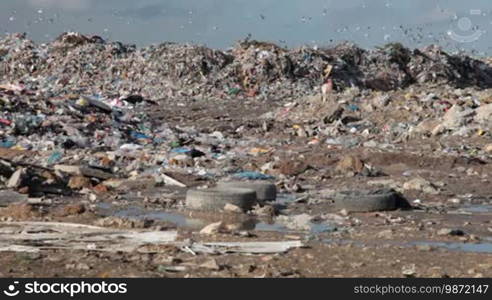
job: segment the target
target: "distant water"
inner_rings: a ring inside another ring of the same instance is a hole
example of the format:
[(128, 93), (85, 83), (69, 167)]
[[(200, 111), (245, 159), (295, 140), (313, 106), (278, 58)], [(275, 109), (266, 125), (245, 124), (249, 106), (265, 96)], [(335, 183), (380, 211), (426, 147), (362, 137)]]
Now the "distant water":
[(211, 47), (226, 48), (249, 35), (254, 39), (271, 41), (289, 47), (302, 45), (323, 46), (346, 40), (352, 41), (364, 47), (372, 47), (389, 42), (400, 42), (411, 47), (418, 47), (432, 43), (441, 45), (450, 50), (465, 50), (492, 55), (492, 0), (463, 1), (459, 0), (271, 0), (61, 0), (0, 0), (0, 33), (27, 32), (30, 38), (39, 41), (51, 40), (62, 32), (69, 31), (96, 34), (108, 39), (144, 45), (165, 41), (186, 42), (205, 44)]

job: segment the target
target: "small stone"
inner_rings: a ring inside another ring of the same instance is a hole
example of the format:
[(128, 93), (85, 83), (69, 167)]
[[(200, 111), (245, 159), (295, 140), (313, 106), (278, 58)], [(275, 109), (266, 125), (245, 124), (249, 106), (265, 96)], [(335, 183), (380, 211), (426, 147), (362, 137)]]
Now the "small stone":
[(444, 228), (442, 229), (441, 229), (437, 231), (437, 235), (441, 236), (445, 236), (450, 235), (450, 234), (452, 231), (452, 230), (448, 228)]
[(364, 167), (364, 163), (356, 156), (349, 155), (344, 157), (338, 162), (338, 163), (336, 167), (336, 171), (343, 173), (352, 172), (356, 173), (360, 173), (363, 171)]
[(455, 236), (464, 236), (465, 234), (465, 232), (460, 229), (456, 229), (442, 228), (444, 229), (440, 229), (437, 233), (437, 235), (442, 236), (448, 236), (446, 235)]
[(439, 190), (435, 187), (435, 185), (428, 181), (422, 178), (418, 177), (404, 183), (403, 188), (405, 190), (416, 190), (421, 191), (428, 194), (439, 194)]
[(476, 121), (480, 123), (485, 123), (490, 122), (490, 120), (492, 116), (492, 104), (485, 104), (487, 105), (483, 105), (476, 109), (476, 113), (475, 120)]
[(269, 205), (265, 205), (265, 206), (258, 208), (254, 210), (254, 213), (258, 216), (272, 217), (276, 215), (275, 209), (274, 207)]
[(220, 228), (220, 232), (222, 233), (231, 232), (236, 232), (242, 230), (244, 227), (244, 223), (238, 222), (234, 222), (236, 223), (231, 223), (225, 224)]
[(484, 149), (483, 150), (487, 153), (491, 154), (492, 152), (492, 143), (490, 144), (485, 145)]
[(15, 219), (29, 219), (33, 217), (35, 217), (39, 215), (38, 211), (31, 205), (26, 203), (21, 203), (23, 204), (12, 204), (3, 210), (3, 215), (11, 217)]
[(377, 236), (379, 238), (391, 239), (393, 236), (393, 230), (391, 229), (386, 229), (388, 230), (384, 230), (378, 233)]
[(434, 249), (429, 245), (425, 245), (425, 244), (423, 245), (418, 245), (416, 246), (417, 250), (422, 251), (427, 251), (425, 252), (431, 251)]
[(448, 199), (448, 202), (455, 204), (460, 204), (461, 202), (461, 200), (457, 198), (450, 198), (452, 199)]
[(66, 269), (81, 270), (90, 270), (91, 268), (88, 264), (82, 263), (74, 263), (72, 264), (66, 264), (65, 267)]
[(472, 241), (480, 241), (481, 239), (479, 236), (472, 234), (469, 236), (469, 240)]
[(167, 266), (159, 265), (157, 269), (158, 272), (169, 272), (173, 273), (182, 272), (186, 271), (188, 269), (184, 266)]
[(97, 185), (93, 188), (94, 189), (92, 190), (98, 194), (103, 194), (108, 192), (109, 191), (107, 186), (103, 184), (99, 184)]
[(206, 226), (200, 231), (200, 234), (207, 235), (213, 235), (219, 233), (220, 233), (224, 226), (222, 222), (216, 222), (218, 223), (213, 223)]
[(92, 186), (91, 181), (89, 178), (82, 176), (72, 176), (69, 181), (68, 186), (69, 187), (72, 189), (76, 189), (89, 188)]
[(344, 209), (341, 209), (339, 213), (343, 216), (348, 216), (349, 214), (348, 210)]
[(210, 270), (216, 271), (220, 271), (221, 267), (220, 266), (215, 259), (211, 259), (200, 265), (201, 268), (204, 268)]
[(250, 238), (251, 237), (255, 237), (257, 236), (248, 231), (239, 231), (237, 234), (238, 236)]
[(7, 188), (19, 188), (22, 181), (22, 177), (24, 173), (25, 172), (23, 168), (19, 168), (21, 169), (17, 169), (11, 176), (7, 183)]
[(84, 205), (82, 204), (70, 204), (72, 205), (67, 205), (63, 207), (62, 214), (62, 216), (78, 215), (84, 213), (85, 211), (86, 210)]
[(416, 273), (416, 265), (414, 264), (409, 264), (411, 265), (406, 265), (402, 267), (402, 274), (406, 277), (415, 277)]
[(243, 210), (239, 207), (235, 205), (228, 203), (224, 206), (224, 211), (226, 211), (236, 213), (243, 213)]

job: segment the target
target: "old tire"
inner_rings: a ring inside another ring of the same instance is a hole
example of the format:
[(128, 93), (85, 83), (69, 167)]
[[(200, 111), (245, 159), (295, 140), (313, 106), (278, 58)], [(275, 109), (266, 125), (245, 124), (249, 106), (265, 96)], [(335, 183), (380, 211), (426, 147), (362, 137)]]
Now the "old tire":
[(194, 190), (188, 190), (186, 197), (186, 206), (191, 209), (211, 211), (221, 211), (226, 204), (236, 205), (244, 210), (250, 210), (257, 201), (256, 193), (253, 189), (235, 188), (210, 188), (212, 189)]
[(217, 185), (218, 188), (242, 188), (251, 189), (256, 191), (256, 196), (258, 201), (262, 202), (267, 201), (276, 201), (277, 190), (275, 184), (269, 182), (265, 182), (237, 181), (223, 182), (218, 182)]
[(335, 202), (335, 207), (340, 210), (344, 209), (350, 212), (365, 212), (380, 211), (395, 210), (398, 204), (399, 194), (393, 190), (383, 189), (384, 190), (366, 191), (343, 191), (335, 194), (334, 198)]

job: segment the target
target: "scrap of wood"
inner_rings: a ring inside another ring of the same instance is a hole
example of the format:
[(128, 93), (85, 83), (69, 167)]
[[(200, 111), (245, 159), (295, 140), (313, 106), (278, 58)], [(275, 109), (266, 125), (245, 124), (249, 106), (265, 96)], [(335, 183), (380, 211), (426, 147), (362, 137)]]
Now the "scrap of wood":
[(19, 245), (6, 245), (0, 244), (0, 252), (16, 252), (31, 253), (35, 253), (40, 252), (40, 249), (36, 247)]
[(63, 249), (104, 251), (113, 252), (130, 252), (138, 250), (139, 247), (150, 244), (155, 245), (166, 245), (176, 241), (177, 235), (177, 231), (135, 231), (114, 229), (82, 224), (49, 222), (0, 222), (0, 252), (5, 251), (31, 252), (33, 247), (40, 249)]
[(225, 254), (226, 253), (259, 254), (285, 253), (291, 249), (304, 247), (303, 241), (281, 241), (237, 242), (189, 243), (176, 241), (177, 237), (177, 231), (149, 231), (121, 230), (82, 224), (49, 222), (0, 222), (0, 252), (10, 251), (17, 252), (37, 252), (41, 250), (56, 249), (114, 252), (139, 252), (150, 253), (159, 251), (159, 246), (169, 246), (178, 247), (189, 253)]
[(305, 246), (301, 241), (275, 241), (273, 242), (226, 242), (204, 243), (193, 243), (190, 247), (193, 252), (214, 254), (219, 253), (240, 253), (259, 254), (284, 253), (293, 248), (300, 248)]

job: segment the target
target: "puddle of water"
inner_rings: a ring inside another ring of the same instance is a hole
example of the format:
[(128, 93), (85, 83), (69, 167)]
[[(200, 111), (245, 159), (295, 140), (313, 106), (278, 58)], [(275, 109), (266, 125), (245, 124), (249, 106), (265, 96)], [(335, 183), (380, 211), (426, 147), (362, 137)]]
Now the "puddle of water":
[(436, 248), (443, 248), (448, 250), (469, 253), (492, 253), (492, 238), (486, 236), (481, 243), (475, 243), (441, 242), (424, 241), (420, 241), (405, 243), (398, 242), (386, 241), (382, 243), (366, 243), (358, 241), (348, 240), (335, 240), (327, 239), (323, 240), (324, 243), (331, 244), (338, 244), (343, 245), (350, 244), (355, 245), (360, 247), (371, 246), (382, 246), (386, 245), (397, 246), (402, 246), (406, 247), (411, 246), (428, 246)]
[[(115, 208), (111, 203), (99, 203), (97, 206), (98, 212), (103, 216), (114, 216), (124, 218), (147, 219), (171, 223), (181, 228), (200, 229), (207, 225), (209, 222), (200, 219), (190, 218), (178, 213), (159, 211), (148, 211), (138, 207), (133, 206), (122, 208)], [(265, 223), (252, 218), (241, 222), (241, 230), (253, 230), (269, 232), (288, 233), (298, 233), (303, 231), (289, 229), (282, 224), (276, 223)], [(331, 225), (324, 223), (309, 223), (311, 229), (309, 233), (314, 234), (318, 234), (335, 231), (337, 228)]]
[(337, 231), (337, 227), (329, 224), (323, 223), (312, 223), (310, 224), (311, 228), (311, 233), (315, 234), (319, 234), (324, 233)]
[(492, 212), (492, 205), (490, 204), (485, 204), (483, 205), (472, 205), (464, 207), (461, 210), (472, 213), (488, 213)]
[(99, 203), (98, 206), (99, 213), (104, 216), (113, 216), (125, 218), (148, 219), (172, 223), (179, 227), (196, 229), (201, 228), (207, 224), (207, 222), (198, 219), (188, 218), (180, 214), (176, 213), (172, 213), (160, 211), (147, 211), (141, 208), (133, 206), (125, 208), (120, 209), (114, 208), (113, 204), (105, 203)]
[(255, 225), (255, 230), (261, 231), (286, 233), (290, 231), (292, 231), (291, 230), (280, 224), (275, 223), (271, 224), (260, 222)]
[(409, 245), (422, 245), (440, 248), (444, 248), (449, 250), (465, 252), (488, 253), (492, 253), (492, 243), (487, 242), (483, 243), (458, 243), (438, 242), (416, 242)]
[(273, 204), (286, 205), (295, 202), (299, 197), (295, 196), (297, 195), (292, 194), (280, 193), (282, 194), (278, 194), (275, 201), (271, 203)]

